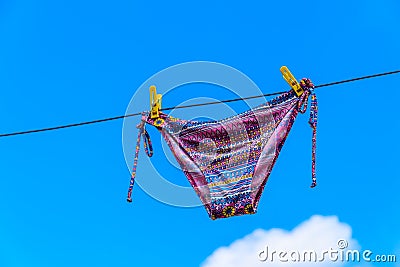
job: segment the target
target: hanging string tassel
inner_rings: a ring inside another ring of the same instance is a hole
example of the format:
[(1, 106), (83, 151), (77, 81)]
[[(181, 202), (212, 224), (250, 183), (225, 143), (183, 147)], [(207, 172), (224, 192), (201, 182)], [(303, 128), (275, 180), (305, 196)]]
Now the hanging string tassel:
[(316, 140), (317, 130), (318, 110), (318, 105), (317, 98), (314, 92), (312, 90), (311, 97), (311, 103), (310, 114), (309, 123), (313, 131), (312, 138), (312, 181), (311, 188), (315, 187), (317, 185), (316, 180)]
[(310, 114), (309, 123), (313, 131), (312, 138), (312, 183), (310, 187), (312, 188), (317, 185), (316, 178), (316, 139), (317, 123), (318, 107), (317, 98), (314, 92), (315, 87), (311, 80), (307, 78), (303, 78), (300, 82), (301, 87), (305, 91), (299, 103), (302, 103), (303, 107), (298, 110), (302, 113), (305, 113), (307, 108), (308, 98), (311, 94), (311, 101)]
[(153, 149), (150, 137), (148, 133), (145, 128), (145, 123), (142, 119), (141, 123), (135, 127), (139, 129), (138, 133), (136, 146), (135, 155), (133, 166), (131, 174), (131, 178), (127, 196), (127, 200), (128, 202), (132, 202), (132, 191), (134, 184), (136, 175), (136, 171), (138, 162), (138, 159), (140, 148), (141, 137), (143, 137), (145, 151), (149, 158), (153, 155)]

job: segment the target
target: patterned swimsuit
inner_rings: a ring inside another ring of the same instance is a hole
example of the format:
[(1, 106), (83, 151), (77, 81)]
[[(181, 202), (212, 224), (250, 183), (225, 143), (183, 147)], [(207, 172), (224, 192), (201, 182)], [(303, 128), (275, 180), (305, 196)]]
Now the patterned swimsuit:
[[(256, 213), (259, 200), (272, 169), (298, 113), (304, 113), (307, 108), (308, 97), (312, 91), (307, 90), (299, 97), (292, 91), (283, 94), (251, 110), (223, 120), (202, 122), (175, 118), (161, 112), (158, 119), (151, 119), (148, 112), (143, 112), (142, 123), (138, 126), (139, 130), (138, 141), (131, 181), (128, 193), (128, 201), (131, 201), (131, 196), (135, 175), (140, 142), (140, 136), (144, 136), (146, 153), (151, 157), (152, 149), (147, 132), (144, 127), (145, 123), (155, 126), (160, 131), (184, 173), (205, 207), (211, 219), (224, 218), (239, 215)], [(314, 130), (313, 139), (313, 182), (312, 187), (316, 186), (315, 173), (315, 148), (316, 110), (316, 99), (313, 93), (312, 98), (310, 124)]]

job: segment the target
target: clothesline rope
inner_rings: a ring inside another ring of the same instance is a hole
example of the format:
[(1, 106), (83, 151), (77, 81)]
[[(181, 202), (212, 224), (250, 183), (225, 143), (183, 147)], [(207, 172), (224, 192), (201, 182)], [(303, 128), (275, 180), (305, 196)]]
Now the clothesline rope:
[[(129, 114), (90, 121), (77, 123), (58, 126), (46, 128), (37, 129), (24, 131), (0, 134), (0, 137), (4, 137), (28, 134), (49, 131), (81, 126), (86, 125), (99, 123), (121, 119), (136, 116), (141, 115), (142, 112), (135, 113)], [(161, 111), (165, 111), (170, 110), (184, 108), (194, 107), (233, 102), (271, 96), (282, 94), (287, 91), (281, 91), (283, 92), (278, 92), (260, 95), (225, 100), (217, 101), (186, 105), (163, 108)], [(350, 79), (334, 82), (318, 85), (317, 84), (314, 89), (324, 87), (357, 81), (365, 79), (368, 79), (383, 76), (400, 73), (400, 70), (365, 76)]]

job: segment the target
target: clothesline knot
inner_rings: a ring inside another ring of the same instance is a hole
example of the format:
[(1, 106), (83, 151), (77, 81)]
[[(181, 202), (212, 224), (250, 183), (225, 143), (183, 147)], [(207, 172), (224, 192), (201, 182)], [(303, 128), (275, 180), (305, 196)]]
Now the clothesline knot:
[(304, 91), (308, 90), (312, 91), (315, 87), (315, 86), (312, 81), (308, 78), (302, 78), (300, 82), (300, 85)]

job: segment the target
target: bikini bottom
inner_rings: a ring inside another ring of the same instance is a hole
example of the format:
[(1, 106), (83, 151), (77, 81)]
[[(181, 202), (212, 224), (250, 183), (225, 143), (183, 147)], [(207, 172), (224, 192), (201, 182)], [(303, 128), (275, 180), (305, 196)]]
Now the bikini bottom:
[(157, 128), (163, 136), (185, 175), (204, 205), (211, 219), (224, 218), (239, 215), (256, 213), (259, 200), (274, 165), (298, 113), (304, 113), (307, 108), (308, 96), (312, 94), (310, 124), (313, 130), (312, 177), (313, 181), (311, 187), (316, 186), (315, 169), (315, 146), (317, 115), (316, 97), (311, 90), (307, 90), (298, 98), (293, 91), (285, 93), (253, 109), (226, 119), (215, 121), (199, 121), (178, 119), (161, 112), (158, 118), (152, 119), (147, 111), (142, 114), (142, 120), (138, 127), (139, 132), (134, 164), (128, 195), (128, 201), (131, 202), (131, 195), (134, 182), (141, 136), (143, 136), (146, 152), (150, 157), (153, 153), (149, 136), (145, 128), (145, 124), (150, 124)]

